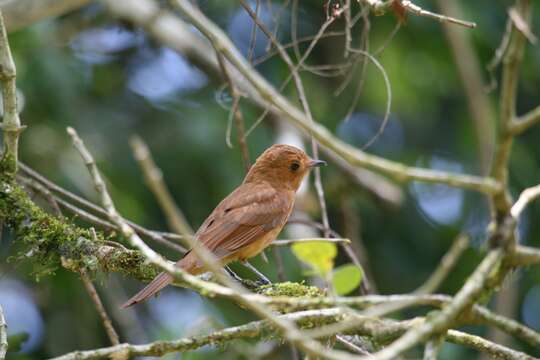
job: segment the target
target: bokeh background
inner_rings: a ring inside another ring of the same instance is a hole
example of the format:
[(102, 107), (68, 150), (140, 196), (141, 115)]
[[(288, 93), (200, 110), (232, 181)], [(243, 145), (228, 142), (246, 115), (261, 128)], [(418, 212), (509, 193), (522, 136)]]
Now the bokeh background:
[[(66, 125), (75, 127), (88, 145), (109, 182), (110, 190), (122, 215), (151, 229), (168, 230), (163, 214), (144, 182), (128, 142), (131, 135), (138, 134), (147, 142), (177, 202), (195, 229), (223, 197), (242, 181), (244, 173), (239, 146), (227, 147), (225, 137), (231, 97), (220, 81), (209, 76), (183, 56), (159, 45), (142, 30), (112, 18), (96, 3), (61, 17), (43, 21), (9, 35), (18, 74), (17, 82), (25, 101), (21, 119), (29, 128), (22, 134), (20, 150), (22, 160), (55, 182), (96, 202), (96, 196), (86, 171), (65, 132)], [(375, 285), (381, 294), (410, 292), (425, 281), (459, 232), (471, 233), (472, 245), (439, 291), (453, 294), (479, 262), (484, 244), (489, 211), (481, 195), (444, 186), (413, 183), (402, 187), (404, 198), (400, 206), (392, 206), (368, 194), (331, 162), (322, 172), (332, 228), (362, 244)], [(367, 151), (409, 164), (479, 174), (478, 140), (455, 63), (440, 23), (411, 15), (379, 57), (392, 83), (392, 112), (386, 132)], [(29, 335), (20, 352), (8, 354), (10, 359), (42, 359), (74, 350), (101, 347), (109, 343), (96, 312), (76, 274), (61, 269), (36, 281), (31, 262), (8, 261), (20, 248), (8, 229), (4, 229), (0, 247), (0, 300), (7, 318), (10, 335), (25, 333)], [(145, 305), (121, 312), (117, 306), (142, 284), (126, 277), (96, 274), (96, 284), (123, 340), (142, 343), (157, 339), (172, 339), (249, 321), (254, 317), (231, 302), (204, 298), (189, 290), (169, 289)], [(302, 73), (315, 119), (346, 141), (361, 147), (377, 130), (384, 114), (386, 93), (380, 72), (368, 65), (363, 92), (351, 118), (344, 121), (361, 73), (355, 73), (351, 85), (337, 97), (333, 94), (343, 80)], [(477, 22), (478, 28), (467, 31), (482, 66), (490, 61), (505, 29), (507, 1), (459, 1), (465, 18)], [(498, 306), (535, 330), (540, 330), (540, 267), (518, 269), (503, 285), (512, 293)], [(509, 171), (513, 193), (540, 182), (540, 126), (519, 137), (514, 147)], [(248, 51), (252, 21), (235, 1), (198, 1), (200, 8), (227, 32), (242, 51)], [(169, 358), (197, 359), (290, 358), (290, 349), (275, 342), (258, 343), (237, 341), (222, 349), (207, 348)], [(520, 78), (518, 113), (524, 113), (540, 103), (540, 47), (528, 45)], [(320, 1), (302, 1), (299, 8), (299, 36), (314, 34), (326, 18)], [(312, 65), (343, 62), (343, 38), (322, 39), (307, 62)], [(266, 119), (247, 138), (252, 159), (276, 141), (278, 124)], [(520, 224), (521, 242), (531, 246), (540, 246), (540, 206), (537, 201), (526, 212)], [(395, 16), (371, 17), (370, 49), (383, 45), (396, 25)], [(278, 57), (272, 57), (256, 68), (276, 86), (288, 76), (288, 69)], [(288, 248), (280, 248), (288, 280), (310, 280)], [(478, 354), (466, 348), (445, 344), (441, 354), (442, 359), (477, 359)], [(290, 11), (285, 9), (277, 35), (284, 44), (290, 41)], [(320, 217), (313, 190), (305, 196), (304, 209), (317, 221)], [(268, 264), (258, 258), (253, 263), (273, 280), (278, 279), (272, 255)], [(260, 114), (260, 110), (242, 101), (242, 107), (248, 128)], [(505, 339), (508, 345), (540, 356), (540, 351), (513, 339)], [(268, 46), (263, 35), (258, 33), (254, 57), (263, 56)], [(261, 8), (261, 17), (271, 25), (268, 4), (278, 9), (283, 3), (268, 1)], [(497, 111), (497, 89), (488, 95), (493, 111)], [(173, 260), (179, 255), (156, 245), (156, 249)], [(344, 21), (338, 19), (328, 30), (342, 30)], [(540, 23), (540, 7), (535, 7), (534, 24)], [(486, 328), (467, 329), (486, 336)], [(361, 26), (354, 28), (354, 41), (359, 38)], [(283, 93), (294, 96), (294, 89), (288, 86)], [(487, 81), (489, 73), (482, 67), (482, 77)], [(418, 1), (422, 5), (433, 8), (432, 2)], [(349, 261), (341, 253), (337, 262)], [(289, 237), (286, 229), (279, 238)]]

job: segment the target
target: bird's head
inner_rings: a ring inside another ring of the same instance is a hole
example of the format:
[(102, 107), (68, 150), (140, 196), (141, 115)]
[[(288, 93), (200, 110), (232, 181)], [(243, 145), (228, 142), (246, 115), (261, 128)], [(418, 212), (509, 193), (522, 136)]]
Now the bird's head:
[(261, 154), (250, 169), (244, 181), (245, 183), (252, 182), (261, 182), (265, 181), (275, 186), (282, 186), (295, 191), (299, 188), (301, 181), (311, 168), (327, 164), (324, 161), (311, 159), (305, 152), (295, 147), (288, 145), (278, 144), (270, 147)]

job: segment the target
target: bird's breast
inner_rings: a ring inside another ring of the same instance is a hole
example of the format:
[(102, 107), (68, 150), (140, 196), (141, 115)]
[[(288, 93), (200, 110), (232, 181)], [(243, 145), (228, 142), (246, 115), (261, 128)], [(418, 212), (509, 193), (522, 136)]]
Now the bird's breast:
[(284, 224), (283, 224), (268, 232), (255, 241), (248, 245), (244, 247), (235, 254), (236, 260), (245, 260), (249, 258), (253, 257), (257, 255), (267, 247), (278, 235), (282, 229)]

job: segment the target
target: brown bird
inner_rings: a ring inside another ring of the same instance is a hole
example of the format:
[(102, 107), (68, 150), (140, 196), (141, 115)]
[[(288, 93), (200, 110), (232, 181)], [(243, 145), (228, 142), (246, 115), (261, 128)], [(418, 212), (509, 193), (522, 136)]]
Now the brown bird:
[[(312, 167), (324, 165), (324, 161), (310, 159), (306, 153), (299, 149), (288, 145), (273, 145), (264, 152), (250, 169), (242, 184), (222, 201), (218, 205), (197, 231), (194, 240), (198, 241), (220, 261), (222, 267), (233, 261), (243, 261), (257, 255), (275, 239), (287, 221), (293, 209), (295, 195), (304, 177)], [(155, 294), (173, 281), (172, 275), (161, 273), (149, 284), (121, 306), (124, 308), (143, 301)], [(190, 251), (175, 265), (193, 275), (205, 272), (204, 264), (198, 259), (194, 252)], [(259, 275), (255, 268), (245, 263)]]

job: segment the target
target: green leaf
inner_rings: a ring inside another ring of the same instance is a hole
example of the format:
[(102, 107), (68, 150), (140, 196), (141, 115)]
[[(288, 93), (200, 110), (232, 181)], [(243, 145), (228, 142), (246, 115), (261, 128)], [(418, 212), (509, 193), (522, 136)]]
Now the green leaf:
[(296, 243), (291, 246), (292, 251), (297, 258), (311, 266), (317, 274), (322, 275), (329, 273), (332, 269), (334, 265), (334, 259), (337, 254), (337, 247), (335, 243), (319, 241), (314, 241), (312, 242), (302, 242)]
[(334, 288), (337, 295), (345, 295), (351, 292), (355, 289), (360, 285), (363, 278), (363, 273), (362, 269), (353, 264), (346, 264), (339, 267), (334, 270), (332, 279), (332, 283)]

